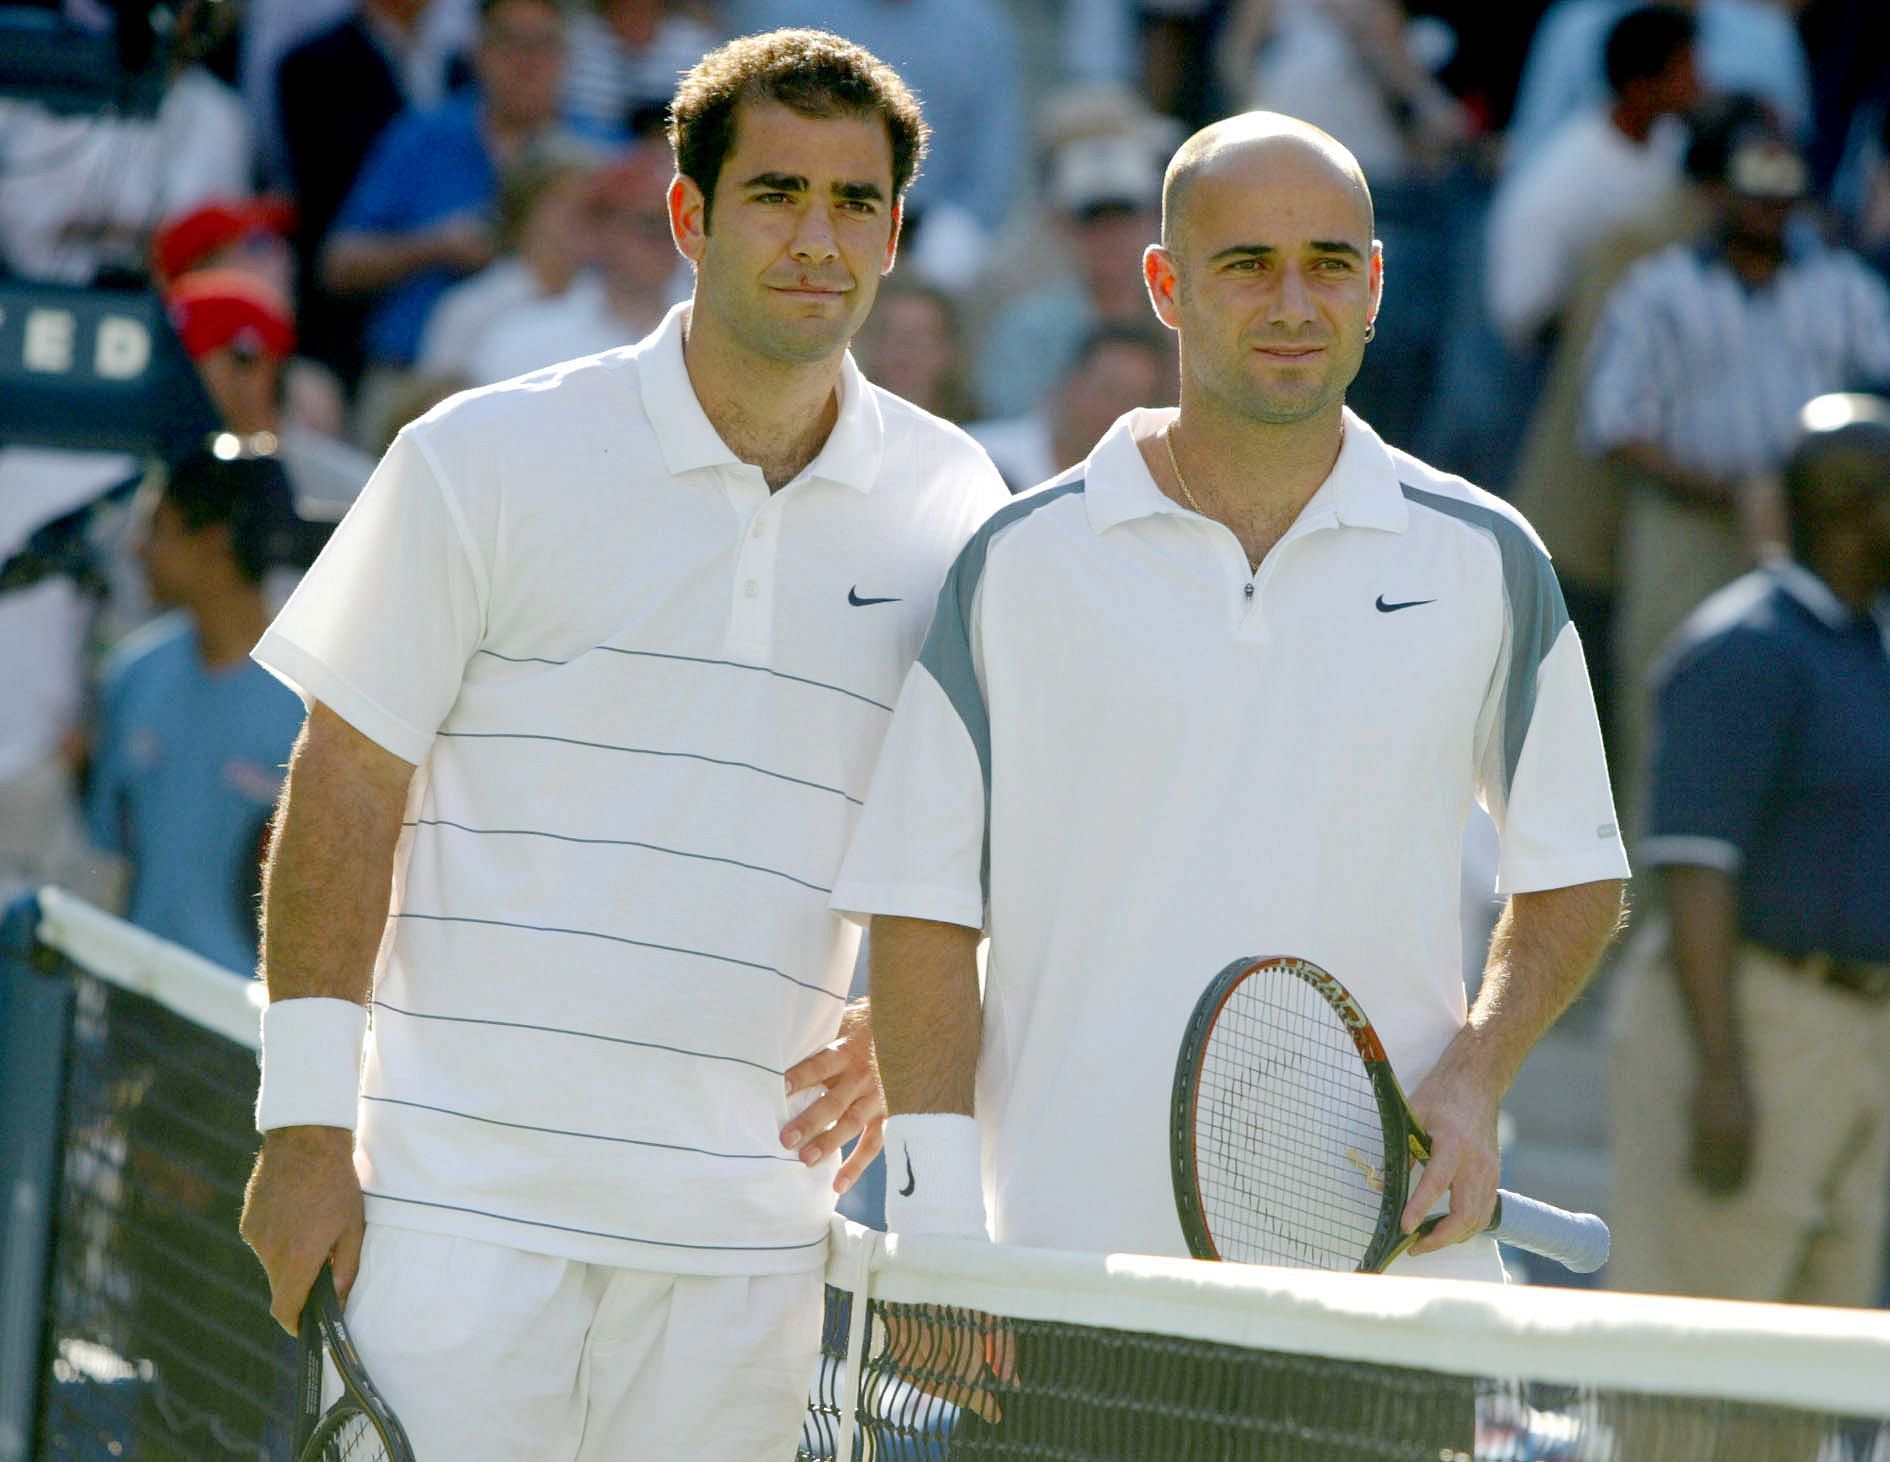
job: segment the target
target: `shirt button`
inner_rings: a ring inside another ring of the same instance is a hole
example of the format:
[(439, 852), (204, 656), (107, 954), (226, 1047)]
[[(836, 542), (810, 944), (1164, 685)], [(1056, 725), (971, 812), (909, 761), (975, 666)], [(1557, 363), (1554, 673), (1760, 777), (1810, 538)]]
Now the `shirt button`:
[(1253, 583), (1249, 582), (1244, 587), (1243, 593), (1246, 598), (1250, 599), (1254, 598), (1255, 590)]
[(758, 596), (760, 589), (759, 582), (751, 578), (743, 585), (743, 592), (745, 597), (752, 599)]
[(757, 539), (764, 537), (766, 532), (766, 525), (764, 521), (757, 520), (753, 526), (751, 536)]

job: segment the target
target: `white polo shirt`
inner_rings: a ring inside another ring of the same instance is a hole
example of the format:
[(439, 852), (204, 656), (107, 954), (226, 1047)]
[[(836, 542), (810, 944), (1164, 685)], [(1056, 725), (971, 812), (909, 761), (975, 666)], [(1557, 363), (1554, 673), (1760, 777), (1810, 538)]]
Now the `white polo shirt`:
[(996, 513), (958, 557), (921, 657), (910, 673), (833, 899), (835, 908), (988, 927), (990, 940), (976, 1109), (984, 1132), (986, 1207), (1000, 1242), (1185, 1255), (1170, 1183), (1167, 1127), (1174, 1059), (1195, 998), (1237, 956), (1303, 955), (1345, 980), (1375, 1022), (1407, 1090), (1426, 1074), (1465, 1018), (1458, 908), (1459, 845), (1473, 797), (1487, 807), (1502, 835), (1499, 892), (1535, 891), (1626, 874), (1585, 663), (1544, 550), (1520, 516), (1495, 498), (1391, 449), (1349, 411), (1336, 467), (1255, 574), (1230, 531), (1175, 504), (1155, 486), (1130, 431), (1140, 412), (1120, 419), (1081, 466)]
[(721, 442), (694, 396), (682, 359), (683, 306), (644, 342), (452, 399), (403, 433), (255, 653), (273, 672), (418, 768), (399, 854), (364, 1078), (358, 1162), (370, 1219), (595, 1262), (700, 1274), (785, 1272), (821, 1262), (834, 1166), (811, 1171), (781, 1147), (785, 1069), (834, 1037), (853, 965), (858, 934), (828, 910), (828, 894), (892, 710), (953, 554), (1006, 493), (992, 465), (965, 434), (867, 383), (847, 360), (838, 421), (817, 460), (777, 494)]

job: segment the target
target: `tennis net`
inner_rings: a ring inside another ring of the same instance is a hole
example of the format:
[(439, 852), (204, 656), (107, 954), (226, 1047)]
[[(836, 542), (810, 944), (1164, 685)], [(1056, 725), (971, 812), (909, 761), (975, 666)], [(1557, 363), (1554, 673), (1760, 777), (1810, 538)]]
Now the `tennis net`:
[[(24, 1208), (42, 1213), (39, 1350), (30, 1405), (35, 1417), (12, 1431), (36, 1433), (35, 1457), (174, 1459), (277, 1458), (285, 1454), (295, 1375), (295, 1344), (270, 1320), (265, 1276), (236, 1233), (242, 1192), (256, 1144), (251, 1117), (256, 1088), (258, 986), (51, 889), (40, 897), (37, 968), (12, 973), (57, 991), (59, 999), (38, 1004), (36, 1030), (11, 1029), (11, 1040), (57, 1044), (62, 1057), (55, 1096), (56, 1131), (46, 1200)], [(33, 1278), (18, 1235), (9, 1239), (8, 1288), (16, 1293)]]
[[(1860, 1312), (1287, 1271), (1118, 1255), (1086, 1256), (879, 1235), (837, 1219), (829, 1254), (823, 1352), (797, 1454), (805, 1462), (954, 1462), (982, 1458), (1431, 1462), (1890, 1462), (1890, 1316)], [(10, 965), (4, 978), (62, 992), (61, 1016), (27, 1037), (61, 1049), (40, 1256), (31, 1253), (18, 1181), (0, 1271), (0, 1458), (279, 1458), (286, 1455), (295, 1377), (293, 1343), (268, 1320), (265, 1282), (234, 1227), (250, 1156), (259, 988), (50, 890), (35, 916), (36, 961)], [(10, 1064), (22, 1049), (17, 1002), (0, 1035)], [(8, 1389), (23, 1344), (30, 1348), (25, 1403)], [(32, 1111), (10, 1097), (0, 1125), (16, 1128)]]

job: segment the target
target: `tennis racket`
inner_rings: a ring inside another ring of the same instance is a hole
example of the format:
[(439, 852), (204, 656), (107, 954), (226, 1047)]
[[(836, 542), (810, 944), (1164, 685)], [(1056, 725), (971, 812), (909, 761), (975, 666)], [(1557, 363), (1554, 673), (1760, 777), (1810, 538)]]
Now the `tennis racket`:
[[(329, 1266), (324, 1264), (304, 1305), (300, 1327), (301, 1348), (299, 1409), (291, 1449), (296, 1462), (414, 1462), (414, 1453), (401, 1424), (369, 1378), (344, 1323), (342, 1307)], [(324, 1412), (322, 1406), (324, 1357), (333, 1365), (341, 1380), (342, 1396)]]
[[(1221, 971), (1195, 1005), (1177, 1059), (1171, 1107), (1171, 1163), (1178, 1213), (1190, 1251), (1197, 1258), (1377, 1273), (1435, 1226), (1438, 1216), (1405, 1235), (1399, 1221), (1409, 1193), (1412, 1160), (1427, 1161), (1431, 1148), (1362, 1009), (1338, 979), (1303, 958), (1238, 959)], [(1599, 1216), (1569, 1212), (1509, 1192), (1500, 1192), (1489, 1229), (1498, 1239), (1586, 1273), (1608, 1257), (1609, 1231)]]

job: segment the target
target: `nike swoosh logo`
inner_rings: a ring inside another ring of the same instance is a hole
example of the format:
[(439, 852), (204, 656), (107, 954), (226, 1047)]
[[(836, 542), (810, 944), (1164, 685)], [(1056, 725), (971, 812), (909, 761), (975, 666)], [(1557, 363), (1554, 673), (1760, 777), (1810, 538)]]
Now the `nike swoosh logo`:
[(900, 1196), (912, 1196), (916, 1187), (916, 1183), (910, 1159), (909, 1149), (904, 1149), (907, 1180), (904, 1187), (898, 1190)]
[(1375, 608), (1382, 613), (1390, 613), (1409, 608), (1430, 604), (1436, 602), (1435, 598), (1396, 602), (1387, 602), (1381, 593), (1375, 601)]
[(901, 602), (899, 596), (875, 597), (862, 597), (858, 594), (857, 585), (849, 589), (848, 600), (849, 604), (858, 607), (891, 602)]

